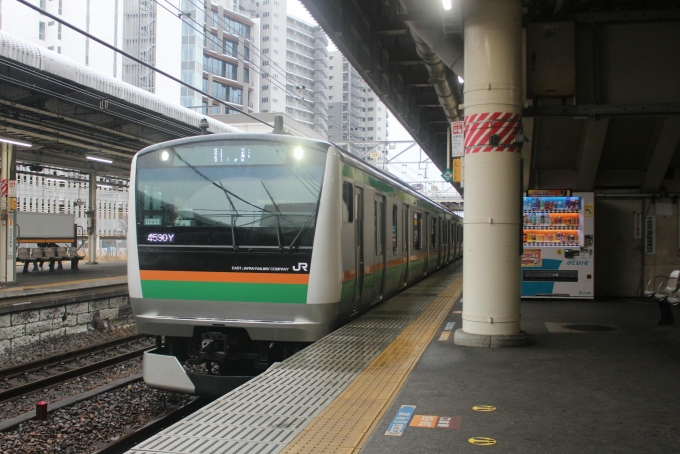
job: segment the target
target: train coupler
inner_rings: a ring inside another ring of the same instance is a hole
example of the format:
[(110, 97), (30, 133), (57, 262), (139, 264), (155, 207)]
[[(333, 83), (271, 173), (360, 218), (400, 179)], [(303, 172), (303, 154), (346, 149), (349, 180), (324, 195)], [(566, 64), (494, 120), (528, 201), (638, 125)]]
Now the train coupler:
[(221, 333), (215, 332), (209, 332), (202, 335), (201, 346), (198, 353), (199, 358), (204, 361), (224, 361), (229, 355), (229, 347), (227, 344), (227, 336)]

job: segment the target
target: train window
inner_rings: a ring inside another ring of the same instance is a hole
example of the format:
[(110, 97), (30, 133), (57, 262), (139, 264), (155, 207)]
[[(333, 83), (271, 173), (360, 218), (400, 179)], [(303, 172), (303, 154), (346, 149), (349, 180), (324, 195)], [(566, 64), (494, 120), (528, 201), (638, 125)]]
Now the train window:
[(353, 222), (353, 186), (351, 183), (345, 182), (343, 184), (343, 222)]
[(312, 146), (296, 147), (285, 142), (240, 139), (202, 140), (139, 154), (137, 163), (136, 184), (137, 233), (140, 244), (151, 244), (150, 238), (159, 233), (173, 235), (175, 245), (250, 247), (307, 248), (313, 245), (317, 216), (327, 152)]
[(398, 210), (396, 205), (393, 205), (392, 216), (392, 240), (393, 254), (398, 254), (398, 231), (397, 233), (398, 225)]
[(414, 212), (413, 223), (413, 244), (414, 250), (422, 250), (421, 238), (421, 234), (422, 214), (418, 212)]
[(434, 248), (437, 244), (436, 240), (437, 228), (436, 224), (437, 220), (434, 218), (432, 219), (431, 220), (431, 246)]

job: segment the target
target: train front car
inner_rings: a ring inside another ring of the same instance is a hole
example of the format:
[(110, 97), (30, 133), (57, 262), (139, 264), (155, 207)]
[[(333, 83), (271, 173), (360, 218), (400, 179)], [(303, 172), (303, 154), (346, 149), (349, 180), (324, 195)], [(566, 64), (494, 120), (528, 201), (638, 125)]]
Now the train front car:
[(219, 395), (256, 369), (263, 369), (331, 331), (338, 313), (336, 293), (309, 289), (310, 277), (328, 271), (326, 256), (338, 253), (328, 249), (341, 247), (326, 240), (320, 248), (318, 238), (333, 235), (333, 219), (322, 222), (326, 210), (321, 197), (339, 197), (338, 190), (321, 191), (325, 178), (338, 181), (337, 159), (327, 159), (329, 144), (306, 139), (270, 134), (222, 134), (181, 139), (143, 149), (134, 159), (131, 198), (137, 209), (130, 214), (129, 247), (131, 252), (128, 264), (130, 298), (139, 332), (160, 337), (158, 348), (144, 355), (144, 379), (151, 387), (203, 395)]

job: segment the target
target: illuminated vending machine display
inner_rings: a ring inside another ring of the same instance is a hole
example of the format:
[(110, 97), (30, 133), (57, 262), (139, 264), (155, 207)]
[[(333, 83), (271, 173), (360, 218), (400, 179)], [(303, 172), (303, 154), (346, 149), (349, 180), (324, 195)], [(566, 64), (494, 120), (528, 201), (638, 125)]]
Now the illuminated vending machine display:
[(521, 271), (521, 281), (522, 297), (533, 298), (569, 298), (592, 299), (594, 295), (594, 193), (572, 193), (568, 190), (534, 190), (528, 192), (523, 201), (523, 249)]

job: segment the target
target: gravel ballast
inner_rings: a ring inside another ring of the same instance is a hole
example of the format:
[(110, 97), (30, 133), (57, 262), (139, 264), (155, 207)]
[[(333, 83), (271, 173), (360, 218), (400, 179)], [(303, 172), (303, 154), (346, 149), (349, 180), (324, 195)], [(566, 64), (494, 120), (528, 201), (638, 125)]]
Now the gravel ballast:
[(189, 402), (189, 395), (150, 389), (142, 381), (97, 396), (69, 407), (51, 413), (46, 421), (31, 421), (21, 425), (16, 429), (0, 434), (0, 452), (22, 454), (56, 452), (70, 454), (91, 453), (150, 422)]
[(35, 403), (42, 400), (48, 402), (49, 405), (60, 400), (86, 392), (119, 379), (126, 378), (142, 372), (142, 358), (136, 358), (100, 371), (94, 372), (85, 376), (72, 379), (54, 386), (34, 392), (6, 402), (0, 403), (0, 422), (33, 410), (35, 407)]
[(19, 347), (13, 350), (11, 355), (0, 355), (0, 369), (37, 360), (51, 356), (65, 353), (113, 340), (137, 334), (136, 326), (131, 326), (123, 328), (101, 332), (97, 331), (90, 331), (83, 333), (68, 335), (43, 341), (23, 347)]

